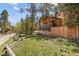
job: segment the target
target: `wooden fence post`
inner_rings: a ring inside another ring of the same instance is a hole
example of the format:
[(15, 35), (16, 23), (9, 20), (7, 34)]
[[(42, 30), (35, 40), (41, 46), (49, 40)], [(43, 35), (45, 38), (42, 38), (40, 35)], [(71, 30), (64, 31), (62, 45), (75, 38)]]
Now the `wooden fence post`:
[(76, 37), (76, 26), (75, 28), (75, 39)]
[(79, 25), (78, 27), (78, 39), (79, 37)]
[(5, 50), (5, 55), (8, 56), (15, 56), (15, 55), (12, 51), (8, 45), (6, 45)]
[(63, 28), (63, 38), (64, 36), (64, 26)]

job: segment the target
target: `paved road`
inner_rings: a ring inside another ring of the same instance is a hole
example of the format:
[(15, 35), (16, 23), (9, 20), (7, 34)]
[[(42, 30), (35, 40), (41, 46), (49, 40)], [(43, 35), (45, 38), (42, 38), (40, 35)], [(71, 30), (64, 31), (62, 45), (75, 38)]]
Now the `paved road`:
[(13, 34), (8, 34), (0, 36), (0, 45), (7, 41), (8, 40), (13, 36), (15, 35)]

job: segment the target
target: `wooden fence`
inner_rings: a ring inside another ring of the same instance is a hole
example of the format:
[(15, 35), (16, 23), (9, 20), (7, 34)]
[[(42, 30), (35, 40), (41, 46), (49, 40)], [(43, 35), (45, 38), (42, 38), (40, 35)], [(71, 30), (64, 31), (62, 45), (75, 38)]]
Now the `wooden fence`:
[(71, 28), (64, 26), (66, 27), (52, 27), (51, 30), (51, 34), (54, 35), (61, 37), (68, 38), (79, 38), (79, 26), (78, 26)]
[(15, 40), (18, 40), (13, 43), (9, 45), (6, 45), (3, 51), (4, 51), (4, 56), (15, 56), (15, 55), (12, 51), (13, 48), (23, 40), (22, 38), (16, 36)]
[(15, 56), (15, 55), (12, 51), (10, 47), (7, 45), (5, 47), (4, 53), (5, 51), (5, 56)]

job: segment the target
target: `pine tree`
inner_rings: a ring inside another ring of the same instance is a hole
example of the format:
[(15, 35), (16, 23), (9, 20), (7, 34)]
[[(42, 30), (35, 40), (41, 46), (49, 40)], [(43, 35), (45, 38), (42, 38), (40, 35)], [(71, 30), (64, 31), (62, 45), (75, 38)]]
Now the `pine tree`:
[(65, 24), (70, 27), (77, 26), (79, 25), (79, 4), (75, 3), (70, 3), (72, 4), (68, 3), (65, 3), (67, 4), (59, 4), (59, 5), (61, 9), (64, 13), (65, 17)]
[(1, 15), (3, 22), (3, 30), (6, 31), (7, 31), (8, 27), (7, 28), (8, 24), (8, 15), (9, 17), (8, 12), (7, 10), (3, 10), (1, 14)]

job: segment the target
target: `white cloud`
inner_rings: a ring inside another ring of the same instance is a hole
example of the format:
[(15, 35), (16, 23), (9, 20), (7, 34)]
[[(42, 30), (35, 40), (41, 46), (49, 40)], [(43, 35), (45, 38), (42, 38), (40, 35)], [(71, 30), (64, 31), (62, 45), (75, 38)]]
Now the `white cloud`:
[(14, 9), (14, 10), (18, 11), (21, 10), (17, 7), (18, 3), (9, 3)]
[(17, 11), (21, 10), (17, 7), (15, 6), (14, 6), (13, 8)]

